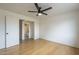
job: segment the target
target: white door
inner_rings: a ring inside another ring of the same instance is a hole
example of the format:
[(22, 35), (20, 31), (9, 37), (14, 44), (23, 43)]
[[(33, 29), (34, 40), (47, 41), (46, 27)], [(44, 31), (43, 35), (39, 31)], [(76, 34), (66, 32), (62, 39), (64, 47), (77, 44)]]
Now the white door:
[(5, 16), (0, 15), (0, 49), (5, 48)]
[(17, 17), (11, 16), (6, 16), (6, 34), (7, 32), (6, 37), (6, 47), (15, 46), (13, 45), (19, 44), (19, 21)]

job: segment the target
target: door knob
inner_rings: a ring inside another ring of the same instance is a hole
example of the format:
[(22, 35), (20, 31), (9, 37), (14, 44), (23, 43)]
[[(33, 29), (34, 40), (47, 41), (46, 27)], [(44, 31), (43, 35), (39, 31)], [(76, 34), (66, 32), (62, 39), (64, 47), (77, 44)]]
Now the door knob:
[(6, 34), (8, 34), (7, 32)]

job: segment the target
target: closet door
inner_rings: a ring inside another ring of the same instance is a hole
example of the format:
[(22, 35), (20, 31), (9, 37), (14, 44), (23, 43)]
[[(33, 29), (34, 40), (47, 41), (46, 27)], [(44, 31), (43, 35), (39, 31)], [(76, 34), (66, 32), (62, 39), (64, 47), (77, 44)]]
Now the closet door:
[(11, 16), (6, 16), (6, 47), (15, 46), (13, 45), (19, 44), (19, 21), (17, 17)]
[(0, 16), (0, 49), (5, 48), (5, 16), (1, 15)]

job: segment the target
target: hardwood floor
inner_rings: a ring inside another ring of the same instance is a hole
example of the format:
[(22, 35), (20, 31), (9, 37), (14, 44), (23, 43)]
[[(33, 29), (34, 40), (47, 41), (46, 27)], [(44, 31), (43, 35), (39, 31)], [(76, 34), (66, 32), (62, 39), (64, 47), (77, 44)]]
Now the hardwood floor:
[(79, 49), (77, 48), (75, 48), (64, 45), (57, 43), (48, 41), (46, 40), (40, 39), (38, 40), (28, 40), (23, 42), (22, 44), (10, 47), (10, 48), (5, 49), (1, 49), (0, 51), (0, 55), (78, 55), (79, 53)]

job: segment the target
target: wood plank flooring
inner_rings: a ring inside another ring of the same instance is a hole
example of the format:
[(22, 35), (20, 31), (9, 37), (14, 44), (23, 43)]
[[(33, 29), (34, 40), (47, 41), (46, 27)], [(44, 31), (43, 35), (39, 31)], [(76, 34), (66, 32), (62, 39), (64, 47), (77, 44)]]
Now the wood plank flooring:
[(75, 48), (68, 46), (57, 43), (48, 41), (47, 40), (39, 39), (37, 40), (28, 40), (23, 42), (22, 44), (10, 47), (6, 49), (0, 49), (0, 55), (78, 55), (79, 53), (79, 49), (77, 48)]

